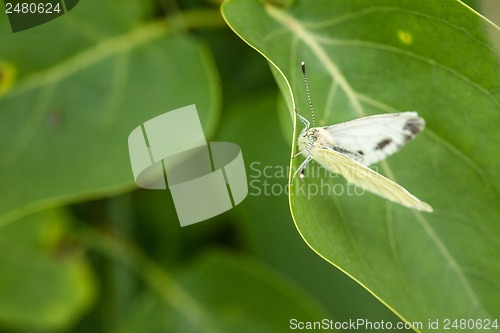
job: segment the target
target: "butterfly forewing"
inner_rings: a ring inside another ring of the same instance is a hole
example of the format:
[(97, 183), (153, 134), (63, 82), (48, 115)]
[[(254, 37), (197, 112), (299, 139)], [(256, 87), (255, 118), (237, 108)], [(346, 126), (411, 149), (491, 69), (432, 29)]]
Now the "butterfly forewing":
[(400, 113), (387, 114), (365, 117), (342, 123), (325, 127), (324, 128), (329, 133), (334, 144), (331, 148), (367, 166), (378, 162), (397, 152), (403, 146), (421, 132), (425, 126), (425, 121), (415, 112), (404, 112)]

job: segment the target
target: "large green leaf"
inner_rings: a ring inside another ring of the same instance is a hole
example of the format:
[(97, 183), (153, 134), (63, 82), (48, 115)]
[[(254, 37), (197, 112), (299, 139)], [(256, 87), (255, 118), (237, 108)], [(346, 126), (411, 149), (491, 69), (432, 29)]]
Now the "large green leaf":
[(93, 3), (83, 2), (69, 13), (49, 23), (18, 34), (0, 34), (0, 68), (13, 83), (4, 82), (4, 87), (11, 86), (0, 98), (0, 163), (1, 182), (0, 223), (14, 219), (24, 212), (89, 197), (100, 196), (131, 188), (133, 180), (127, 146), (129, 133), (136, 127), (155, 116), (186, 105), (195, 104), (208, 136), (213, 129), (219, 106), (218, 80), (210, 54), (197, 42), (184, 34), (168, 21), (145, 21), (146, 17), (151, 16), (151, 2), (106, 0)]
[[(458, 1), (342, 0), (295, 1), (290, 7), (278, 8), (253, 0), (228, 0), (222, 7), (224, 18), (235, 32), (270, 61), (286, 100), (290, 115), (295, 107), (308, 118), (308, 106), (299, 63), (307, 62), (309, 84), (318, 124), (325, 125), (376, 113), (416, 110), (427, 120), (427, 127), (422, 135), (385, 163), (375, 166), (377, 170), (400, 183), (435, 209), (433, 214), (419, 213), (368, 194), (358, 195), (359, 191), (337, 178), (325, 178), (319, 167), (312, 162), (303, 183), (295, 179), (290, 191), (290, 205), (297, 228), (308, 245), (322, 257), (356, 280), (405, 320), (425, 323), (421, 330), (426, 331), (428, 319), (462, 318), (498, 318), (500, 314), (500, 267), (496, 256), (500, 250), (500, 210), (498, 206), (500, 187), (500, 158), (496, 151), (500, 143), (498, 128), (500, 124), (500, 74), (496, 52), (488, 37), (499, 38), (498, 29)], [(302, 159), (297, 157), (292, 164), (296, 168)]]

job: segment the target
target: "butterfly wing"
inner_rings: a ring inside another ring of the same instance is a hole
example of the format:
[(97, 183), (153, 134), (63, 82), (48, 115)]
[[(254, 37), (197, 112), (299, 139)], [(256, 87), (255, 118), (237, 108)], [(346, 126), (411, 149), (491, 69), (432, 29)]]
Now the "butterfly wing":
[(323, 149), (315, 151), (313, 159), (329, 170), (342, 175), (348, 182), (356, 185), (379, 196), (408, 207), (427, 212), (432, 212), (433, 210), (431, 206), (415, 197), (404, 188), (398, 184), (374, 171), (362, 164), (340, 153), (330, 149)]
[(325, 127), (323, 128), (331, 135), (331, 139), (336, 143), (333, 149), (367, 166), (378, 162), (397, 152), (403, 146), (414, 138), (422, 131), (425, 126), (424, 118), (420, 118), (416, 112), (403, 112), (399, 113), (385, 114), (365, 117), (342, 123)]

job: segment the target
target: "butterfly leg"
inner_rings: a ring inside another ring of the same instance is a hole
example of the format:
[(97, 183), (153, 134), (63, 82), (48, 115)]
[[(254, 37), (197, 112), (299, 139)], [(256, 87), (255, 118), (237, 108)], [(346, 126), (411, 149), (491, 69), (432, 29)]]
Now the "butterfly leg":
[(303, 151), (301, 151), (294, 155), (292, 158), (293, 159), (302, 154), (305, 150)]
[(309, 129), (310, 125), (309, 121), (303, 117), (298, 113), (297, 109), (295, 109), (295, 112), (300, 121), (305, 125), (305, 129), (302, 130), (302, 132), (307, 131)]
[(301, 171), (300, 176), (301, 179), (304, 179), (305, 177), (305, 169), (307, 165), (305, 166), (304, 167)]
[[(294, 173), (292, 177), (292, 181), (294, 179), (297, 174), (298, 173), (303, 171), (308, 163), (312, 160), (312, 155), (309, 154)], [(302, 176), (301, 178), (303, 178)]]

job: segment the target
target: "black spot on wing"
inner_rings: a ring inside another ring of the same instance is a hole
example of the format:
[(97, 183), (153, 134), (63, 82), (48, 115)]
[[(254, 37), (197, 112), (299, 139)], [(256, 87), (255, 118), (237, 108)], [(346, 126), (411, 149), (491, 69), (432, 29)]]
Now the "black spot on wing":
[(358, 150), (357, 153), (362, 156), (364, 155), (364, 152), (360, 150)]
[(424, 124), (419, 118), (411, 118), (413, 119), (409, 119), (403, 127), (403, 138), (405, 143), (414, 139), (416, 135), (420, 133), (423, 130)]
[(393, 141), (389, 138), (385, 139), (381, 141), (376, 145), (375, 150), (380, 150), (382, 149), (391, 143)]
[(417, 118), (418, 119), (409, 119), (404, 126), (403, 129), (409, 131), (414, 136), (421, 132), (423, 127), (423, 125), (421, 121)]

